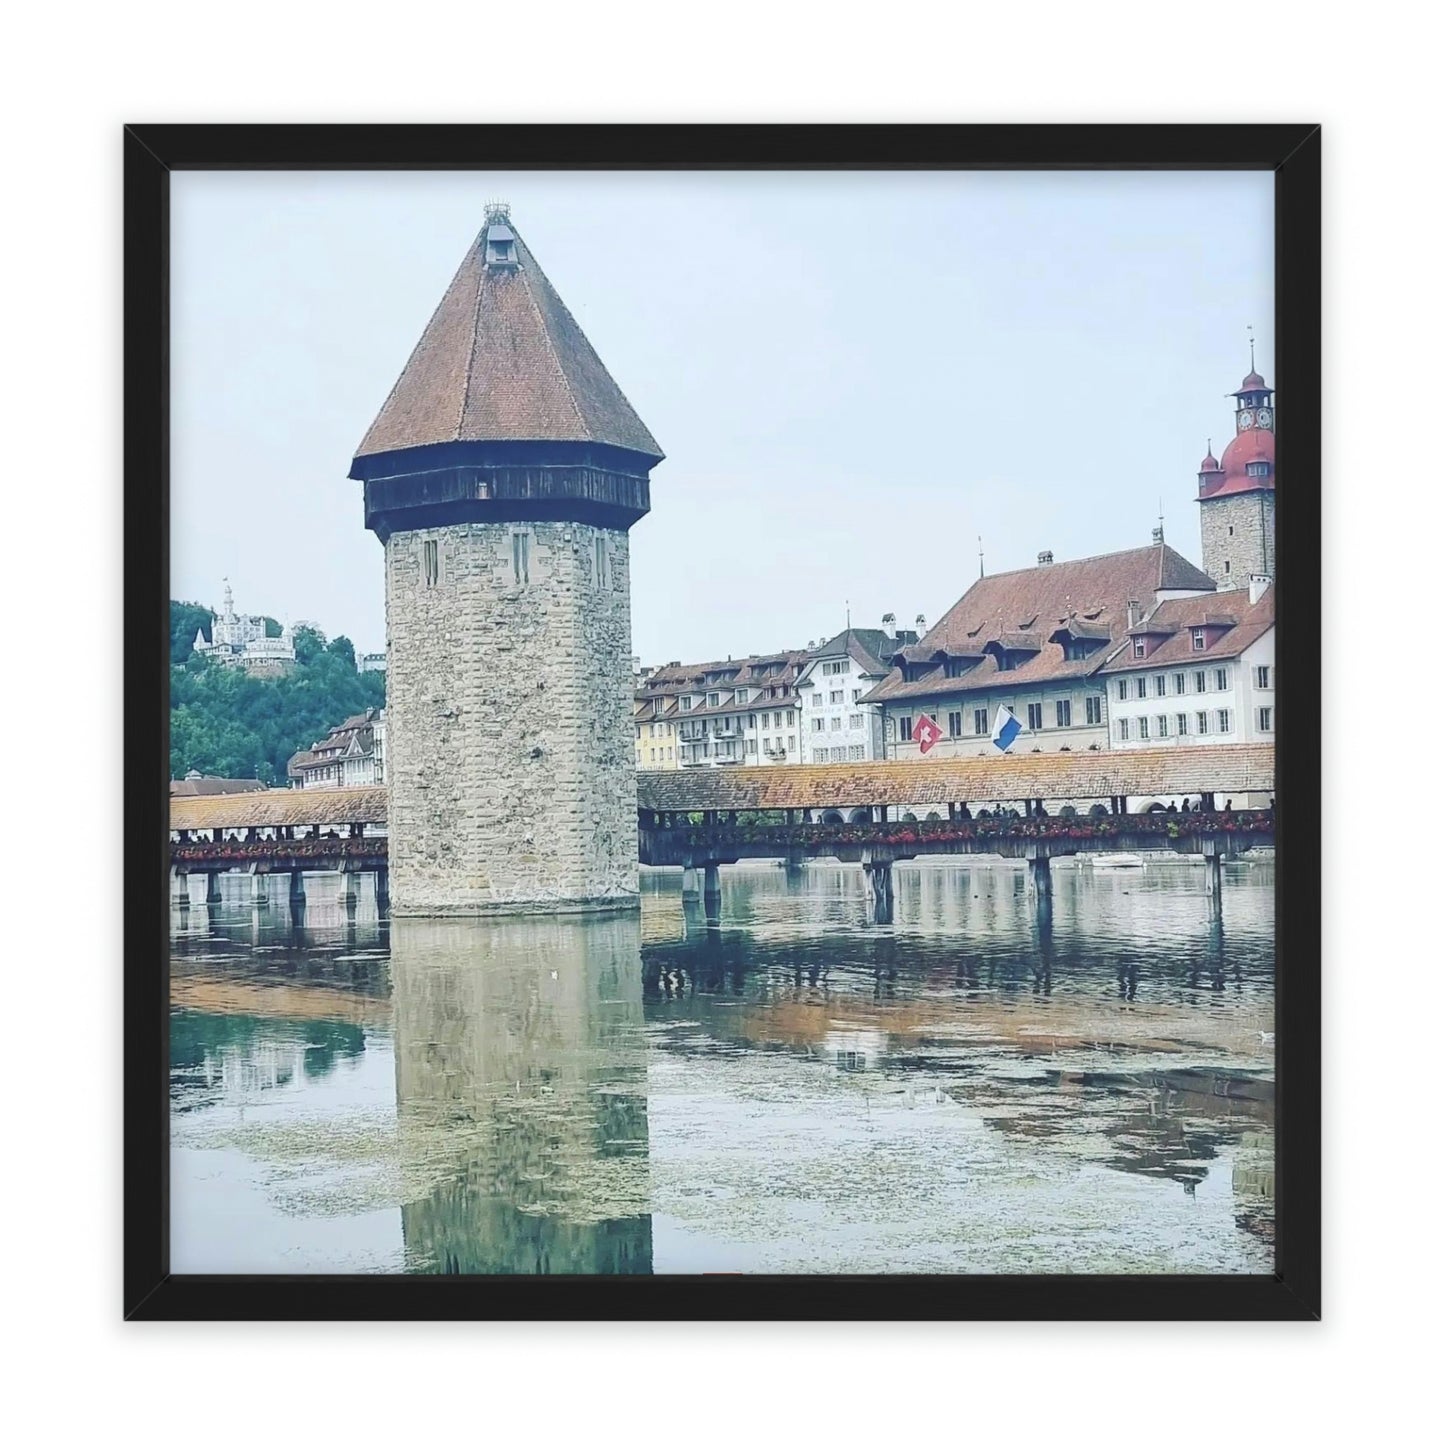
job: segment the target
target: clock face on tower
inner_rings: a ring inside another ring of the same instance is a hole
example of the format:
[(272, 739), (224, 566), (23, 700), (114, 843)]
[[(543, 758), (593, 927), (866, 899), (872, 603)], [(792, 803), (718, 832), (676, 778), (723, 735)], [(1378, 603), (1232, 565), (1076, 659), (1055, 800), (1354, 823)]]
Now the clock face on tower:
[(1262, 408), (1257, 412), (1256, 424), (1260, 427), (1267, 428), (1271, 426), (1272, 420), (1271, 411), (1267, 408)]
[(1237, 425), (1240, 430), (1248, 429), (1252, 427), (1254, 423), (1254, 416), (1252, 412), (1248, 410), (1243, 410), (1238, 414)]

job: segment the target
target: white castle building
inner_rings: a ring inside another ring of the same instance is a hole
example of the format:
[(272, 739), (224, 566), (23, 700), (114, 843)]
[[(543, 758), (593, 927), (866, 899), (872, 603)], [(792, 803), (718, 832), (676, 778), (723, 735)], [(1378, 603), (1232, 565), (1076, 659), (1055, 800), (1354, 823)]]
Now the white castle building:
[(282, 672), (294, 664), (296, 659), (291, 628), (286, 625), (277, 639), (266, 636), (266, 620), (263, 616), (236, 614), (231, 587), (227, 579), (224, 586), (223, 611), (213, 616), (211, 641), (207, 642), (203, 629), (198, 629), (193, 645), (193, 651), (218, 663), (239, 666), (255, 672)]

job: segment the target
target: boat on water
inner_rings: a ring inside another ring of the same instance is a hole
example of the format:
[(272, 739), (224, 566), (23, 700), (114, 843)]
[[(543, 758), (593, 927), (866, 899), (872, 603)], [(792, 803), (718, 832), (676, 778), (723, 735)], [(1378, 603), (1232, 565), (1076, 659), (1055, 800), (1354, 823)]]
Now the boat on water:
[(1107, 852), (1088, 856), (1091, 866), (1097, 869), (1143, 868), (1145, 860), (1142, 854), (1131, 852)]

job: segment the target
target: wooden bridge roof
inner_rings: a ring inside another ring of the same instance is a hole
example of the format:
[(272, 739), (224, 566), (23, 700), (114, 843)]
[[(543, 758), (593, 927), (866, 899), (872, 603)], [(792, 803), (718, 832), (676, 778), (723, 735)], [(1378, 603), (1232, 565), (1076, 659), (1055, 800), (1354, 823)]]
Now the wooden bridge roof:
[(1061, 753), (822, 765), (815, 764), (638, 772), (639, 807), (664, 812), (852, 807), (876, 804), (919, 805), (1014, 802), (1033, 797), (1058, 801), (1214, 792), (1223, 794), (1274, 791), (1274, 748), (1269, 743), (1074, 753)]
[(330, 826), (357, 823), (385, 823), (387, 815), (387, 790), (383, 785), (371, 787), (282, 789), (242, 794), (171, 798), (169, 826), (173, 829), (199, 829), (317, 825)]

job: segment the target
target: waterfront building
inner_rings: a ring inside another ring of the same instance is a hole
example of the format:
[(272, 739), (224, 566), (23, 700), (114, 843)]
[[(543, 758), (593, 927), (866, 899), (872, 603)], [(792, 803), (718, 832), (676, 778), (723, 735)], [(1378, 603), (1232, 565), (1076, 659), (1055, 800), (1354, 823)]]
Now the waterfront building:
[(205, 775), (193, 769), (186, 773), (183, 779), (170, 781), (169, 790), (171, 798), (197, 797), (266, 790), (267, 785), (257, 778), (237, 779)]
[(875, 760), (883, 757), (883, 720), (878, 707), (862, 700), (889, 675), (891, 659), (901, 647), (917, 641), (916, 631), (899, 634), (879, 629), (849, 628), (812, 651), (797, 681), (802, 713), (802, 761), (816, 763)]
[(661, 770), (676, 769), (679, 765), (676, 731), (677, 697), (662, 691), (649, 695), (644, 685), (653, 669), (642, 669), (635, 673), (633, 713), (635, 767), (645, 770)]
[(1036, 567), (981, 577), (922, 639), (895, 651), (888, 676), (862, 699), (882, 710), (885, 757), (918, 757), (921, 748), (913, 733), (920, 716), (927, 714), (942, 732), (929, 757), (989, 754), (996, 711), (1001, 705), (1014, 715), (1024, 729), (1013, 744), (1012, 752), (1100, 750), (1108, 746), (1107, 704), (1100, 670), (1128, 636), (1129, 629), (1164, 602), (1215, 591), (1213, 581), (1156, 534), (1152, 545), (1069, 562), (1054, 563), (1051, 552), (1040, 553)]
[(1273, 391), (1253, 367), (1251, 346), (1251, 369), (1236, 392), (1235, 435), (1217, 461), (1209, 446), (1198, 475), (1203, 567), (1221, 589), (1245, 587), (1252, 576), (1275, 576), (1275, 411), (1272, 403)]
[(385, 710), (367, 709), (364, 713), (348, 717), (309, 749), (297, 752), (288, 760), (287, 775), (292, 787), (300, 788), (333, 788), (377, 785), (387, 783)]
[[(355, 456), (350, 475), (364, 484), (364, 517), (384, 547), (387, 625), (389, 829), (392, 909), (399, 915), (636, 907), (638, 895), (635, 748), (631, 713), (629, 529), (650, 509), (650, 471), (664, 455), (543, 273), (503, 205), (488, 205), (484, 223)], [(636, 231), (619, 252), (617, 236), (598, 241), (630, 268), (641, 264)]]
[(279, 637), (267, 637), (266, 620), (263, 616), (238, 614), (235, 610), (232, 589), (225, 579), (222, 611), (213, 615), (210, 641), (205, 638), (204, 629), (198, 629), (192, 651), (222, 665), (237, 666), (258, 675), (280, 675), (294, 666), (296, 660), (291, 629), (284, 626)]
[(1162, 602), (1131, 629), (1097, 674), (1107, 691), (1112, 749), (1273, 742), (1275, 730), (1275, 694), (1274, 587), (1267, 577), (1252, 578), (1247, 587)]
[[(660, 721), (672, 723), (677, 767), (741, 765), (754, 766), (803, 762), (797, 682), (809, 659), (809, 652), (798, 650), (686, 666), (676, 660), (653, 669), (639, 680), (634, 709), (652, 706)], [(645, 726), (635, 710), (635, 727)]]

